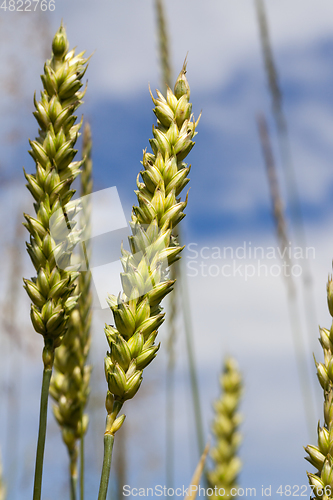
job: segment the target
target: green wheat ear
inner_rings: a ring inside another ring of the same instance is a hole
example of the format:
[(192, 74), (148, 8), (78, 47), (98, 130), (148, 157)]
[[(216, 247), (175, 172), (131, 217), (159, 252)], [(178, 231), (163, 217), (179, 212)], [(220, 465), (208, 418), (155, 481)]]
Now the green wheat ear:
[(3, 477), (3, 472), (1, 456), (0, 454), (0, 500), (5, 500), (6, 498), (6, 489)]
[[(318, 432), (318, 446), (308, 445), (305, 450), (309, 456), (305, 458), (318, 470), (315, 474), (311, 473), (307, 473), (310, 485), (313, 490), (314, 498), (321, 499), (326, 499), (333, 498), (333, 462), (332, 458), (333, 442), (333, 322), (330, 330), (320, 327), (320, 338), (319, 340), (324, 352), (324, 363), (319, 363), (315, 362), (317, 370), (317, 375), (324, 394), (324, 424), (322, 428), (318, 422), (317, 434)], [(327, 287), (327, 298), (330, 315), (333, 317), (333, 280), (329, 276)]]
[[(196, 125), (191, 113), (190, 90), (186, 75), (186, 61), (176, 81), (173, 93), (168, 87), (166, 99), (158, 90), (156, 99), (150, 94), (155, 105), (154, 112), (157, 118), (157, 126), (153, 128), (154, 139), (149, 140), (153, 153), (144, 152), (142, 164), (144, 168), (140, 173), (137, 180), (137, 189), (138, 206), (134, 206), (131, 221), (132, 235), (129, 239), (130, 251), (122, 250), (122, 265), (124, 271), (121, 275), (123, 293), (116, 297), (110, 295), (108, 301), (113, 314), (115, 326), (106, 325), (105, 332), (110, 348), (105, 359), (105, 373), (108, 386), (106, 401), (107, 418), (104, 442), (104, 459), (99, 496), (99, 500), (104, 500), (106, 497), (114, 435), (125, 419), (125, 415), (117, 417), (125, 401), (134, 397), (141, 384), (143, 370), (155, 357), (159, 348), (155, 343), (159, 326), (164, 322), (164, 315), (160, 306), (161, 301), (173, 288), (174, 280), (169, 280), (168, 267), (177, 260), (182, 249), (179, 245), (173, 233), (173, 229), (185, 216), (183, 211), (187, 203), (187, 195), (185, 201), (180, 201), (179, 195), (189, 181), (188, 176), (190, 167), (183, 161), (193, 147)], [(141, 174), (142, 182), (138, 179)]]
[(73, 181), (79, 175), (82, 162), (73, 162), (76, 152), (74, 147), (78, 137), (81, 123), (75, 125), (76, 117), (74, 113), (82, 102), (85, 91), (80, 91), (82, 84), (81, 80), (86, 70), (87, 59), (83, 58), (83, 52), (75, 56), (74, 50), (68, 52), (68, 42), (64, 27), (61, 26), (54, 38), (52, 46), (53, 52), (52, 58), (45, 63), (44, 73), (41, 77), (44, 86), (40, 101), (34, 100), (36, 110), (34, 114), (39, 125), (39, 135), (35, 140), (29, 142), (32, 148), (29, 152), (36, 163), (36, 174), (24, 174), (28, 182), (27, 186), (34, 198), (35, 217), (25, 214), (25, 225), (30, 234), (30, 241), (26, 246), (37, 274), (35, 278), (24, 280), (24, 286), (33, 303), (31, 307), (31, 319), (35, 330), (44, 337), (45, 346), (43, 359), (45, 366), (52, 367), (54, 349), (60, 345), (66, 332), (69, 315), (74, 308), (78, 298), (74, 293), (77, 273), (64, 270), (70, 263), (70, 247), (65, 250), (59, 259), (62, 249), (57, 246), (50, 232), (50, 219), (59, 209), (63, 209), (73, 196), (74, 190), (70, 189)]
[(187, 175), (190, 169), (183, 161), (194, 145), (192, 140), (195, 135), (196, 124), (191, 115), (190, 90), (186, 77), (186, 62), (176, 82), (174, 93), (168, 88), (166, 100), (158, 90), (158, 99), (152, 97), (155, 107), (154, 112), (158, 119), (157, 127), (153, 129), (154, 138), (150, 140), (153, 153), (144, 152), (143, 161), (144, 170), (140, 172), (143, 182), (137, 181), (138, 190), (136, 192), (139, 204), (133, 208), (131, 224), (132, 235), (129, 239), (131, 251), (122, 250), (122, 263), (124, 271), (121, 276), (124, 292), (118, 298), (110, 295), (108, 301), (114, 317), (115, 326), (106, 325), (105, 331), (110, 348), (105, 361), (105, 372), (108, 385), (108, 393), (106, 403), (108, 418), (107, 433), (114, 434), (124, 420), (124, 416), (115, 419), (125, 401), (134, 397), (141, 383), (143, 370), (155, 357), (159, 348), (155, 343), (158, 328), (165, 319), (159, 302), (172, 290), (174, 282), (168, 278), (168, 266), (180, 258), (179, 254), (183, 248), (179, 246), (171, 231), (183, 219), (187, 200), (181, 201), (177, 198), (189, 181)]
[(213, 499), (228, 498), (231, 496), (231, 489), (237, 487), (237, 478), (241, 468), (241, 462), (237, 454), (241, 441), (241, 437), (238, 428), (242, 420), (238, 410), (243, 390), (242, 378), (236, 360), (231, 357), (227, 357), (224, 364), (224, 370), (220, 380), (222, 395), (214, 404), (216, 415), (212, 427), (212, 431), (215, 436), (216, 442), (215, 447), (209, 452), (214, 463), (214, 468), (206, 474), (209, 484), (212, 488), (217, 487), (217, 491), (221, 488), (221, 493), (225, 490), (225, 495), (212, 495)]
[(62, 23), (52, 42), (52, 58), (45, 63), (44, 73), (41, 77), (44, 89), (41, 93), (40, 101), (34, 98), (35, 110), (34, 115), (40, 128), (38, 137), (30, 143), (32, 149), (29, 151), (36, 164), (36, 174), (25, 174), (27, 185), (34, 199), (35, 217), (24, 214), (26, 221), (25, 226), (30, 234), (30, 241), (27, 245), (27, 249), (36, 271), (36, 277), (24, 280), (24, 286), (32, 302), (31, 309), (31, 319), (35, 330), (44, 337), (43, 361), (44, 365), (41, 398), (39, 432), (37, 449), (33, 500), (41, 500), (43, 460), (47, 420), (47, 403), (55, 349), (60, 346), (68, 328), (69, 317), (77, 303), (78, 297), (75, 293), (75, 281), (78, 275), (75, 269), (65, 270), (69, 265), (76, 238), (66, 238), (58, 244), (53, 231), (51, 235), (51, 217), (56, 218), (55, 229), (59, 228), (65, 219), (66, 230), (75, 214), (75, 209), (65, 211), (65, 207), (74, 195), (71, 185), (75, 178), (79, 175), (82, 162), (73, 162), (76, 152), (74, 147), (78, 137), (81, 123), (75, 124), (76, 120), (75, 112), (82, 102), (85, 91), (81, 91), (83, 77), (87, 67), (83, 52), (75, 56), (74, 50), (68, 52), (68, 42), (65, 30)]

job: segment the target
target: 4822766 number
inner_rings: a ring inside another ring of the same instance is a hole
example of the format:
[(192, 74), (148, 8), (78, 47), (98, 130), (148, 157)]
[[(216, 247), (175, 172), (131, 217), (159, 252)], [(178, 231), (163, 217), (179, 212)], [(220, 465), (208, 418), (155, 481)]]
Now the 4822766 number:
[(330, 496), (332, 491), (331, 486), (325, 486), (324, 488), (320, 489), (311, 485), (304, 485), (300, 486), (296, 485), (290, 486), (292, 485), (287, 485), (283, 486), (281, 484), (275, 492), (281, 496), (303, 497), (309, 495), (309, 488), (310, 488), (312, 495), (315, 491), (317, 495), (321, 496), (325, 495)]
[(36, 11), (38, 8), (42, 11), (55, 11), (55, 0), (3, 0), (2, 2), (0, 0), (1, 6), (0, 4), (0, 9), (7, 11), (7, 10), (11, 12), (16, 11), (27, 12)]

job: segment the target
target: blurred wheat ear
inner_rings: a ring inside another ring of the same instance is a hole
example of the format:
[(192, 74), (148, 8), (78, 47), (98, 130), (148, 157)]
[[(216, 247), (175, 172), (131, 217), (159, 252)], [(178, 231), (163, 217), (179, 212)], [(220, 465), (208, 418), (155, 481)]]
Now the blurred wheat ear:
[(3, 476), (3, 470), (2, 466), (1, 453), (0, 455), (0, 500), (6, 500), (6, 489)]
[(214, 403), (215, 417), (212, 427), (212, 431), (215, 437), (215, 444), (210, 453), (214, 466), (207, 474), (208, 483), (211, 488), (215, 488), (223, 494), (214, 495), (210, 498), (216, 499), (227, 498), (232, 497), (231, 492), (232, 488), (237, 488), (237, 480), (241, 467), (241, 462), (238, 456), (238, 451), (241, 441), (241, 435), (238, 429), (242, 419), (238, 409), (240, 403), (243, 390), (243, 384), (241, 375), (236, 360), (230, 356), (225, 359), (223, 373), (220, 378), (220, 383), (222, 391), (221, 397)]
[[(76, 281), (77, 290), (80, 295), (76, 306), (70, 314), (67, 326), (68, 330), (62, 343), (56, 351), (54, 365), (55, 370), (51, 380), (50, 393), (56, 403), (53, 409), (55, 417), (61, 429), (63, 439), (67, 447), (70, 459), (70, 471), (71, 499), (75, 500), (77, 487), (78, 440), (80, 440), (80, 454), (81, 500), (84, 496), (84, 438), (88, 425), (88, 415), (84, 413), (88, 398), (91, 367), (86, 364), (90, 346), (90, 329), (92, 317), (92, 294), (90, 290), (91, 274), (89, 269), (81, 271)], [(88, 268), (91, 251), (89, 243), (89, 237), (91, 233), (90, 226), (91, 205), (89, 197), (92, 191), (92, 161), (91, 157), (92, 143), (90, 126), (87, 122), (84, 127), (83, 138), (82, 156), (83, 160), (81, 178), (81, 197), (85, 197), (83, 201), (83, 209), (80, 213), (80, 224), (84, 232), (85, 241), (81, 243), (84, 249), (82, 253)]]

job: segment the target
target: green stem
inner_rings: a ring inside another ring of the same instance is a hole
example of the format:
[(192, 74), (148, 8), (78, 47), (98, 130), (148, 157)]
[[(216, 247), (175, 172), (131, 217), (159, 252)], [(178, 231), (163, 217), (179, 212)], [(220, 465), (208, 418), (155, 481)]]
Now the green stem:
[[(81, 430), (80, 449), (80, 500), (84, 500), (84, 435), (82, 431)], [(81, 422), (82, 424), (82, 420), (81, 418)], [(82, 426), (81, 424), (81, 428), (82, 430)]]
[(198, 373), (194, 351), (193, 330), (188, 292), (188, 286), (186, 278), (186, 271), (182, 267), (180, 277), (181, 277), (182, 295), (183, 314), (184, 320), (185, 334), (190, 376), (190, 380), (194, 412), (198, 448), (199, 456), (202, 456), (205, 447), (202, 415), (201, 408), (199, 389), (197, 374)]
[(174, 364), (169, 364), (167, 372), (166, 407), (167, 405), (166, 420), (166, 484), (168, 489), (173, 488), (174, 480), (174, 414)]
[(77, 482), (77, 475), (76, 475), (72, 473), (70, 475), (70, 484), (71, 496), (71, 500), (76, 500)]
[(50, 381), (52, 373), (52, 367), (50, 368), (44, 368), (43, 373), (40, 406), (40, 410), (39, 429), (36, 459), (35, 472), (34, 485), (33, 500), (40, 500), (41, 498), (42, 479), (43, 467), (43, 463), (45, 443), (46, 430), (47, 422), (47, 410), (49, 389)]
[(114, 435), (108, 434), (104, 434), (104, 454), (102, 471), (100, 485), (98, 500), (106, 500), (106, 498), (108, 487), (111, 465), (112, 454), (114, 439)]

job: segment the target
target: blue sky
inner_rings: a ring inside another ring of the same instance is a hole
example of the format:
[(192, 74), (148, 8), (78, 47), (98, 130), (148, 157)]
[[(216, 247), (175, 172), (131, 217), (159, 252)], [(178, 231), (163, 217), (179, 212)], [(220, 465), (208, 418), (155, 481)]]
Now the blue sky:
[[(116, 186), (128, 218), (135, 196), (133, 192), (143, 150), (147, 146), (154, 118), (147, 83), (154, 89), (160, 85), (153, 1), (56, 0), (56, 11), (45, 14), (0, 12), (1, 41), (0, 46), (1, 81), (8, 89), (0, 95), (1, 185), (0, 189), (2, 246), (1, 255), (2, 297), (6, 292), (9, 253), (5, 246), (13, 238), (14, 224), (8, 224), (8, 206), (13, 214), (22, 203), (29, 212), (30, 199), (24, 187), (22, 165), (32, 172), (33, 163), (28, 154), (28, 137), (34, 138), (37, 129), (32, 113), (32, 93), (41, 87), (39, 76), (53, 34), (63, 18), (71, 45), (94, 53), (87, 72), (88, 88), (82, 112), (91, 121), (94, 141), (94, 178), (96, 190)], [(265, 112), (270, 127), (282, 194), (286, 198), (269, 95), (264, 71), (253, 2), (231, 2), (188, 0), (168, 0), (167, 8), (174, 75), (180, 70), (185, 55), (189, 51), (188, 73), (195, 116), (203, 112), (194, 149), (188, 159), (192, 165), (189, 201), (183, 226), (186, 242), (208, 247), (241, 246), (244, 241), (265, 248), (276, 245), (268, 188), (255, 121), (257, 112)], [(196, 351), (207, 435), (212, 417), (211, 401), (218, 396), (218, 377), (223, 356), (227, 350), (237, 356), (245, 377), (243, 461), (242, 486), (256, 486), (259, 490), (262, 484), (306, 484), (303, 446), (309, 442), (301, 401), (282, 279), (256, 276), (246, 281), (243, 277), (204, 276), (188, 277), (192, 307)], [(316, 257), (311, 261), (318, 323), (330, 327), (324, 289), (333, 254), (332, 213), (333, 101), (332, 97), (333, 7), (329, 0), (281, 0), (277, 3), (266, 0), (274, 53), (279, 74), (308, 243), (316, 249)], [(162, 344), (167, 331), (161, 330), (162, 350), (147, 372), (142, 389), (143, 396), (126, 407), (128, 429), (129, 479), (135, 487), (163, 484), (165, 447), (164, 394), (166, 354)], [(184, 341), (180, 324), (177, 369), (177, 484), (188, 484), (197, 459), (194, 438)], [(33, 347), (33, 357), (24, 363), (25, 384), (22, 390), (23, 403), (30, 407), (25, 434), (20, 425), (25, 462), (32, 462), (37, 422), (41, 339), (36, 339), (28, 323), (28, 302), (22, 293), (19, 318), (26, 326), (26, 342)], [(57, 442), (57, 429), (50, 415), (50, 431), (45, 480), (45, 500), (58, 499), (66, 487), (65, 452)], [(95, 390), (102, 406), (95, 425), (101, 430), (104, 421), (102, 360), (106, 346), (102, 329), (108, 313), (97, 311), (95, 320), (94, 357), (100, 364), (94, 371)], [(100, 457), (93, 445), (99, 437), (93, 426), (89, 440), (92, 451), (91, 499), (96, 495)], [(17, 498), (29, 498), (32, 475), (21, 471), (20, 490)], [(297, 283), (303, 331), (305, 325), (300, 278)], [(315, 385), (314, 367), (311, 363), (311, 350), (303, 333)], [(5, 423), (0, 432), (0, 448), (5, 448)], [(198, 264), (222, 265), (211, 258), (207, 261), (199, 257)], [(25, 277), (33, 271), (24, 256)], [(5, 385), (10, 375), (0, 368)], [(5, 410), (0, 407), (0, 420), (6, 422)], [(4, 339), (2, 353), (12, 345)], [(317, 331), (314, 327), (312, 345), (316, 345)], [(185, 252), (184, 267), (189, 263), (189, 255)], [(320, 418), (321, 406), (317, 404), (316, 417)], [(5, 457), (5, 473), (9, 467)]]

